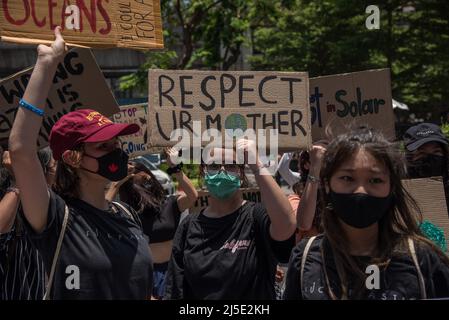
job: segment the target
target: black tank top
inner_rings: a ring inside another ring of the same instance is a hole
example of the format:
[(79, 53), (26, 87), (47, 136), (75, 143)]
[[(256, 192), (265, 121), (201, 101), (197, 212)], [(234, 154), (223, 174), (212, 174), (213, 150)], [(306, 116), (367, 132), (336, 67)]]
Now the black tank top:
[(168, 241), (173, 239), (180, 220), (181, 213), (177, 203), (177, 196), (169, 196), (162, 204), (160, 208), (148, 208), (143, 211), (140, 217), (141, 219), (144, 233), (149, 237), (149, 244)]

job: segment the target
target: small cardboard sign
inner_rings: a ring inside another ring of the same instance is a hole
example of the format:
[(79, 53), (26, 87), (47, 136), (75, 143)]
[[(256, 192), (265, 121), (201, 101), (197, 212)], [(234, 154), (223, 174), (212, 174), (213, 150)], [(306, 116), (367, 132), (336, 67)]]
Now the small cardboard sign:
[[(199, 212), (204, 209), (209, 205), (208, 198), (209, 200), (210, 193), (206, 190), (198, 190), (198, 197), (196, 202), (195, 203), (194, 207), (192, 207), (189, 211), (190, 213), (194, 213)], [(244, 199), (245, 200), (258, 203), (261, 202), (261, 194), (259, 188), (243, 188), (239, 190), (243, 193), (242, 194)]]
[(120, 106), (120, 111), (113, 116), (113, 121), (117, 123), (127, 123), (129, 124), (134, 123), (140, 125), (140, 129), (136, 134), (120, 137), (122, 149), (128, 154), (130, 158), (148, 153), (148, 144), (147, 121), (147, 104), (134, 104), (136, 105)]
[[(58, 119), (68, 112), (83, 108), (93, 109), (101, 113), (106, 116), (110, 116), (119, 110), (117, 103), (104, 78), (91, 52), (85, 49), (75, 48), (67, 53), (62, 62), (58, 65), (46, 103), (45, 114), (38, 138), (38, 146), (43, 147), (47, 146), (50, 132), (52, 127)], [(34, 68), (30, 68), (25, 70), (0, 81), (0, 138), (2, 142), (8, 139), (14, 120), (20, 99), (23, 97), (25, 90)]]
[(442, 177), (433, 177), (431, 178), (426, 178), (403, 180), (403, 184), (405, 188), (417, 203), (421, 210), (423, 218), (423, 220), (427, 220), (444, 231), (447, 246), (449, 249), (449, 219)]
[(311, 78), (309, 87), (310, 96), (312, 134), (313, 142), (323, 139), (327, 139), (326, 130), (333, 137), (348, 131), (349, 128), (355, 125), (365, 125), (380, 130), (388, 140), (395, 140), (395, 129), (394, 124), (395, 120), (393, 111), (391, 90), (390, 73), (389, 69), (379, 69), (366, 71)]
[[(280, 149), (294, 149), (307, 148), (311, 142), (310, 113), (308, 91), (308, 74), (303, 72), (251, 72), (247, 71), (235, 72), (149, 70), (149, 140), (151, 146), (173, 146), (179, 142), (181, 135), (177, 134), (172, 140), (170, 135), (177, 129), (183, 129), (188, 133), (191, 145), (195, 145), (193, 139), (198, 139), (202, 146), (208, 145), (213, 139), (204, 138), (208, 130), (220, 133), (220, 139), (233, 138), (233, 134), (229, 135), (226, 129), (241, 129), (244, 133), (248, 129), (253, 129), (259, 143), (261, 143), (260, 132), (264, 133), (266, 138), (264, 144), (269, 145), (271, 136), (268, 129), (275, 129), (278, 135), (276, 139)], [(186, 139), (186, 133), (181, 139)]]
[(73, 46), (83, 46), (95, 48), (122, 47), (137, 49), (163, 49), (163, 41), (160, 0), (67, 0), (18, 0), (12, 1), (4, 0), (0, 12), (0, 34), (3, 41), (32, 44), (51, 43), (54, 39), (54, 28), (61, 25), (66, 43)]

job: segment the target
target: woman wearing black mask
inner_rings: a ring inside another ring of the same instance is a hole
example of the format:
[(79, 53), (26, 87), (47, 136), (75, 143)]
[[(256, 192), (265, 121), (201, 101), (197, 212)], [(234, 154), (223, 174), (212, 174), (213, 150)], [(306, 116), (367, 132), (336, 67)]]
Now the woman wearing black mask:
[(448, 140), (437, 125), (429, 123), (422, 123), (408, 129), (404, 135), (404, 142), (407, 152), (407, 158), (408, 176), (411, 178), (422, 178), (436, 176), (443, 176), (447, 181), (448, 173)]
[(406, 149), (407, 165), (407, 169), (408, 177), (412, 179), (442, 176), (445, 190), (447, 206), (449, 208), (449, 171), (448, 161), (449, 157), (448, 140), (437, 125), (430, 123), (422, 123), (408, 129), (403, 138)]
[(58, 63), (64, 57), (65, 45), (59, 26), (55, 30), (56, 39), (51, 47), (40, 45), (38, 49), (38, 58), (16, 116), (9, 140), (9, 145), (14, 173), (19, 190), (25, 219), (25, 226), (43, 258), (49, 280), (46, 296), (55, 299), (144, 299), (150, 297), (152, 282), (152, 262), (147, 240), (143, 233), (138, 219), (133, 211), (122, 204), (109, 202), (105, 197), (105, 186), (111, 182), (126, 178), (128, 157), (118, 146), (117, 136), (132, 134), (140, 129), (136, 124), (115, 124), (96, 111), (87, 109), (73, 111), (60, 118), (52, 128), (49, 139), (54, 159), (58, 161), (54, 191), (47, 188), (45, 177), (36, 154), (36, 143), (42, 122), (46, 100)]
[(324, 234), (315, 238), (304, 239), (293, 251), (290, 259), (284, 299), (391, 299), (395, 300), (449, 297), (449, 259), (432, 243), (421, 235), (418, 226), (421, 217), (413, 214), (407, 203), (416, 205), (401, 185), (402, 160), (398, 151), (379, 134), (364, 128), (338, 137), (328, 146), (323, 162), (320, 178), (325, 190), (323, 197), (326, 207), (323, 212), (323, 220)]

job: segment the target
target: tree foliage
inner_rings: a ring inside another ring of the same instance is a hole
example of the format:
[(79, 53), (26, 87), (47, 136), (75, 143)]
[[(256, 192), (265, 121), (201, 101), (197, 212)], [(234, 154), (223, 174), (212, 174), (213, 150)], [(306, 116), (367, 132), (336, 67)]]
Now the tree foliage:
[(375, 2), (380, 10), (380, 30), (368, 30), (365, 26), (365, 21), (369, 14), (364, 10), (373, 1), (346, 0), (179, 0), (163, 0), (162, 5), (166, 48), (164, 52), (149, 53), (147, 61), (140, 71), (123, 79), (122, 89), (146, 85), (146, 75), (148, 68), (230, 70), (242, 55), (242, 46), (249, 46), (253, 52), (247, 57), (253, 70), (271, 70), (308, 71), (311, 77), (316, 76), (365, 70), (375, 68), (391, 68), (393, 96), (398, 100), (404, 102), (420, 117), (433, 117), (435, 121), (449, 106), (449, 45), (449, 2), (442, 0), (380, 0)]

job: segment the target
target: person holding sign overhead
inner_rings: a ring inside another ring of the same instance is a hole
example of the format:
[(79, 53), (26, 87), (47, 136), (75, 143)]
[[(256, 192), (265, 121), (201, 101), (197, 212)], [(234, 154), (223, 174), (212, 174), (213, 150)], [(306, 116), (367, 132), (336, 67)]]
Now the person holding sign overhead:
[(352, 132), (339, 136), (329, 144), (323, 158), (320, 179), (324, 187), (323, 196), (325, 207), (323, 213), (324, 234), (301, 241), (293, 251), (290, 259), (286, 282), (285, 299), (372, 299), (393, 300), (438, 298), (449, 297), (449, 258), (429, 240), (422, 236), (417, 223), (422, 217), (414, 216), (409, 206), (416, 204), (403, 187), (401, 180), (404, 172), (400, 152), (380, 134), (368, 128), (360, 128)]
[(65, 43), (59, 26), (55, 30), (56, 39), (50, 47), (43, 45), (38, 46), (38, 59), (15, 119), (9, 140), (9, 146), (16, 183), (20, 191), (26, 226), (34, 243), (42, 256), (49, 276), (45, 298), (60, 299), (145, 299), (150, 297), (152, 286), (152, 261), (147, 240), (143, 233), (139, 219), (131, 208), (117, 202), (111, 203), (105, 199), (105, 187), (111, 181), (117, 181), (126, 177), (128, 157), (119, 147), (117, 137), (137, 132), (140, 128), (134, 124), (116, 124), (96, 111), (87, 109), (73, 111), (63, 116), (52, 128), (49, 141), (54, 159), (58, 161), (54, 191), (47, 188), (46, 181), (36, 153), (36, 143), (43, 116), (46, 99), (57, 65), (65, 51)]
[[(266, 168), (260, 165), (254, 141), (239, 139), (236, 145), (236, 151), (231, 149), (213, 148), (201, 168), (207, 189), (210, 193), (209, 206), (197, 214), (191, 214), (182, 221), (175, 236), (172, 254), (167, 274), (165, 299), (275, 299), (275, 276), (277, 263), (287, 261), (295, 240), (295, 219), (287, 199)], [(256, 161), (248, 164), (254, 173), (261, 193), (262, 203), (258, 204), (244, 200), (239, 189), (244, 176), (244, 167), (238, 163), (236, 154), (245, 153), (246, 163), (250, 158)]]

